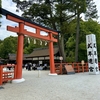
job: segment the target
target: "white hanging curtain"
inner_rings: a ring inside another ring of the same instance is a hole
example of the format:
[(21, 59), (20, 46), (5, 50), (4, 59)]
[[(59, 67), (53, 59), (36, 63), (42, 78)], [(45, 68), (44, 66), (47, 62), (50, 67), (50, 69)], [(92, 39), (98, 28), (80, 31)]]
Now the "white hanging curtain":
[(30, 45), (30, 38), (28, 36), (28, 42)]
[(47, 41), (45, 41), (45, 47), (47, 45)]
[(36, 44), (36, 39), (34, 39), (34, 44)]
[(40, 39), (40, 45), (42, 45), (42, 41)]

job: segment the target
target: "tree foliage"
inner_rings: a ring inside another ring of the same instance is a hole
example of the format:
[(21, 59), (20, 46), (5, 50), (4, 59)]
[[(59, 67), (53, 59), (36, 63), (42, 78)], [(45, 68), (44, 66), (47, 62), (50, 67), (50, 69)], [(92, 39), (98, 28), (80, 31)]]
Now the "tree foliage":
[(3, 42), (0, 43), (0, 56), (4, 58), (7, 58), (9, 53), (16, 53), (17, 49), (17, 38), (15, 38), (11, 36), (6, 38), (5, 38)]
[(98, 18), (97, 12), (98, 12), (94, 1), (92, 0), (86, 0), (87, 8), (86, 12), (85, 13), (85, 19), (96, 18)]
[(21, 15), (27, 19), (31, 19), (30, 20), (47, 27), (52, 28), (58, 31), (59, 31), (59, 35), (58, 40), (59, 49), (61, 56), (63, 56), (65, 62), (66, 55), (65, 57), (65, 51), (64, 51), (66, 47), (65, 46), (65, 40), (67, 41), (69, 41), (64, 38), (66, 35), (67, 39), (69, 39), (71, 35), (68, 34), (69, 23), (76, 17), (77, 17), (76, 30), (78, 30), (74, 33), (78, 33), (76, 35), (76, 41), (75, 39), (76, 45), (76, 51), (75, 53), (76, 57), (75, 57), (77, 62), (78, 60), (78, 55), (79, 43), (80, 23), (80, 14), (85, 13), (87, 19), (96, 17), (97, 13), (96, 7), (93, 1), (94, 0), (37, 0), (37, 3), (36, 0), (29, 0), (28, 2), (26, 1), (21, 2), (20, 0), (12, 0), (17, 3), (17, 7), (23, 11), (25, 12)]
[(34, 51), (32, 50), (35, 48), (45, 47), (46, 46), (43, 40), (41, 44), (41, 41), (39, 40), (37, 40), (30, 37), (29, 39), (29, 37), (25, 37), (24, 40), (24, 52), (25, 54), (29, 54)]
[[(79, 35), (80, 31), (80, 16), (83, 12), (85, 15), (86, 20), (87, 19), (92, 18), (97, 18), (97, 11), (95, 3), (94, 4), (93, 0), (83, 0), (85, 1), (81, 0), (76, 0), (77, 4), (76, 8), (78, 9), (76, 9), (77, 13), (77, 27), (76, 36), (76, 40), (75, 53), (75, 62), (78, 62), (78, 56), (79, 52), (78, 54), (79, 50), (79, 44), (78, 46), (79, 42), (79, 37), (80, 33)], [(80, 5), (83, 5), (81, 8)]]
[[(78, 58), (79, 58), (78, 62), (81, 62), (81, 60), (85, 60), (83, 61), (87, 62), (87, 55), (86, 40), (86, 35), (91, 34), (95, 34), (96, 35), (97, 47), (99, 60), (100, 62), (100, 54), (99, 56), (100, 50), (100, 40), (99, 42), (100, 34), (100, 24), (98, 22), (94, 21), (91, 19), (87, 20), (89, 21), (85, 21), (81, 20), (80, 23), (80, 31), (79, 40), (80, 38), (79, 45), (79, 49), (78, 54), (79, 52)], [(74, 20), (70, 23), (71, 25), (69, 26), (73, 26), (73, 34), (71, 34), (71, 36), (66, 43), (66, 51), (65, 49), (66, 53), (66, 57), (68, 58), (66, 58), (68, 62), (74, 62), (75, 56), (74, 57), (75, 53), (74, 51), (75, 49), (75, 24), (76, 24)]]
[[(86, 21), (80, 20), (80, 31), (79, 40), (80, 38), (79, 45), (79, 53), (78, 57), (79, 59), (79, 63), (81, 60), (85, 60), (83, 61), (87, 62), (87, 55), (86, 40), (86, 35), (90, 34), (94, 34), (96, 35), (97, 47), (99, 60), (100, 62), (100, 39), (99, 41), (100, 37), (100, 24), (98, 22), (94, 21), (91, 19), (90, 19)], [(74, 62), (75, 56), (75, 44), (76, 38), (75, 40), (76, 34), (76, 19), (73, 19), (67, 26), (67, 33), (65, 33), (64, 42), (66, 56), (67, 62)], [(15, 53), (16, 55), (17, 49), (17, 37), (10, 36), (10, 37), (5, 38), (4, 40), (0, 40), (0, 56), (3, 58), (7, 58), (9, 53)], [(32, 49), (37, 48), (43, 47), (45, 46), (45, 42), (44, 40), (41, 46), (40, 44), (40, 40), (36, 40), (36, 42), (35, 44), (33, 37), (32, 39), (31, 37), (29, 42), (28, 39), (30, 37), (25, 37), (24, 40), (24, 54), (29, 54), (34, 50)]]
[[(12, 53), (15, 53), (16, 55), (17, 51), (17, 37), (10, 36), (10, 37), (5, 38), (4, 40), (0, 40), (0, 57), (4, 58), (8, 58), (8, 55)], [(24, 54), (31, 54), (29, 53), (33, 52), (34, 47), (35, 48), (44, 47), (46, 46), (44, 42), (43, 41), (41, 46), (40, 41), (41, 40), (36, 40), (36, 42), (34, 45), (34, 39), (32, 38), (30, 38), (30, 42), (28, 41), (28, 37), (25, 37), (24, 40), (24, 44), (23, 51), (24, 49)]]

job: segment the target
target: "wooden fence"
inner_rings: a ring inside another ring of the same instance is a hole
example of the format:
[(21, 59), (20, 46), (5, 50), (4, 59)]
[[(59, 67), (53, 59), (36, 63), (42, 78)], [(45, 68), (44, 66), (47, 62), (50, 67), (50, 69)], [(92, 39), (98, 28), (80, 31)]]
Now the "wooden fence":
[[(88, 67), (88, 63), (84, 63), (83, 65), (80, 63), (55, 63), (55, 72), (58, 74), (65, 74), (66, 73), (65, 66), (66, 65), (71, 65), (73, 68), (76, 74), (77, 73), (84, 72), (88, 72), (89, 71)], [(99, 69), (100, 71), (100, 63), (98, 63)]]
[(0, 65), (0, 85), (4, 84), (2, 83), (5, 82), (10, 81), (14, 79), (16, 79), (16, 65)]

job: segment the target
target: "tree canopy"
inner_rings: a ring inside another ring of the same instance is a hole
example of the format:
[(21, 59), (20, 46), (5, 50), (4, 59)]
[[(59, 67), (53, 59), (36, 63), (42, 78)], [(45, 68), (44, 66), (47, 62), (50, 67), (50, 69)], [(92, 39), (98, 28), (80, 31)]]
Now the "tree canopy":
[[(66, 56), (65, 51), (64, 51), (66, 47), (65, 46), (65, 40), (67, 41), (69, 40), (66, 40), (70, 38), (71, 34), (69, 36), (68, 32), (69, 24), (74, 18), (75, 20), (77, 15), (76, 27), (77, 25), (76, 37), (76, 41), (75, 39), (76, 45), (76, 50), (75, 54), (76, 58), (76, 62), (78, 59), (78, 52), (79, 46), (78, 48), (79, 40), (79, 34), (80, 22), (79, 24), (81, 17), (80, 19), (80, 15), (83, 13), (85, 14), (87, 19), (92, 18), (96, 18), (97, 16), (97, 12), (96, 7), (93, 1), (94, 0), (39, 0), (35, 1), (35, 0), (30, 1), (32, 0), (27, 1), (13, 0), (13, 1), (17, 3), (17, 7), (23, 11), (25, 12), (21, 15), (27, 19), (31, 19), (30, 20), (42, 25), (52, 28), (58, 31), (59, 31), (58, 43), (61, 56), (63, 56), (65, 62)], [(67, 39), (64, 38), (66, 36)]]
[[(86, 35), (90, 34), (94, 34), (96, 35), (97, 47), (99, 60), (100, 62), (100, 40), (99, 42), (100, 36), (100, 24), (98, 22), (94, 21), (91, 19), (90, 19), (86, 21), (81, 20), (80, 23), (80, 34), (79, 39), (82, 41), (79, 41), (79, 63), (81, 60), (85, 60), (83, 61), (87, 62), (87, 56), (86, 41)], [(75, 45), (76, 29), (76, 19), (73, 19), (69, 24), (67, 28), (68, 30), (66, 34), (65, 35), (66, 38), (64, 38), (64, 43), (66, 56), (67, 62), (74, 62), (75, 56), (74, 57), (75, 53)], [(5, 38), (4, 40), (0, 40), (0, 56), (3, 58), (7, 58), (9, 53), (15, 53), (16, 55), (17, 49), (17, 37), (10, 36), (10, 37)], [(24, 40), (24, 54), (30, 54), (33, 50), (34, 48), (38, 48), (48, 46), (44, 44), (46, 43), (43, 41), (42, 45), (40, 44), (40, 40), (36, 40), (36, 42), (34, 42), (34, 39), (28, 37), (27, 37), (25, 37)], [(31, 40), (29, 41), (28, 42), (28, 38)]]
[[(4, 58), (8, 58), (8, 55), (12, 53), (15, 53), (16, 55), (17, 51), (17, 37), (10, 36), (10, 37), (5, 38), (4, 40), (0, 40), (0, 57)], [(41, 40), (37, 40), (35, 44), (32, 38), (30, 38), (29, 42), (28, 39), (30, 37), (25, 37), (24, 40), (24, 49), (23, 47), (24, 51), (24, 54), (31, 54), (29, 53), (33, 52), (34, 47), (35, 48), (44, 47), (46, 46), (44, 42), (43, 42), (41, 46), (40, 41)]]
[[(23, 11), (25, 12), (21, 15), (24, 17), (27, 19), (28, 19), (44, 26), (55, 29), (55, 30), (59, 31), (58, 43), (59, 49), (61, 56), (63, 56), (63, 57), (65, 61), (68, 52), (66, 52), (66, 47), (69, 50), (68, 46), (70, 46), (74, 44), (74, 48), (73, 48), (75, 51), (75, 43), (79, 44), (80, 42), (81, 41), (77, 41), (77, 37), (76, 39), (75, 36), (78, 36), (78, 39), (80, 38), (81, 34), (81, 27), (79, 21), (81, 20), (80, 15), (80, 14), (84, 13), (86, 15), (87, 19), (94, 18), (98, 17), (97, 16), (97, 13), (96, 6), (93, 1), (94, 0), (37, 0), (37, 3), (36, 0), (23, 1), (23, 2), (19, 0), (12, 0), (12, 1), (17, 3), (17, 7)], [(85, 45), (83, 44), (82, 44), (76, 49), (81, 49), (79, 48)], [(66, 44), (70, 43), (68, 42), (72, 42), (71, 44), (67, 46)], [(72, 56), (75, 53), (71, 53)], [(74, 42), (73, 44), (73, 40), (74, 38)], [(80, 58), (79, 56), (76, 57)], [(70, 32), (73, 31), (73, 33)], [(79, 32), (78, 33), (78, 34), (75, 33)], [(84, 35), (86, 34), (84, 33), (83, 33)], [(27, 50), (24, 51), (27, 52)], [(75, 58), (75, 56), (72, 57)], [(75, 17), (78, 16), (77, 18)], [(77, 21), (75, 20), (78, 19)], [(78, 30), (77, 32), (76, 29)], [(77, 28), (75, 27), (77, 26)], [(32, 47), (34, 47), (33, 45)]]

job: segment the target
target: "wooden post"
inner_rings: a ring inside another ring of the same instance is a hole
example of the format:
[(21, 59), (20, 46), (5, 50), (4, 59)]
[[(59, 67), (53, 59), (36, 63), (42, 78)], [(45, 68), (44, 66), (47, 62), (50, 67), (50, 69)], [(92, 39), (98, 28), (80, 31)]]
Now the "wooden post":
[(17, 65), (15, 65), (14, 68), (14, 79), (16, 79), (16, 71)]
[(60, 71), (62, 75), (62, 67), (63, 69), (62, 65), (62, 61), (61, 60), (60, 67)]
[[(51, 74), (55, 74), (55, 69), (54, 60), (54, 56), (53, 43), (54, 42), (50, 41), (49, 44), (49, 48), (50, 60), (50, 72)], [(51, 40), (53, 39), (52, 34), (53, 33), (49, 33), (50, 40)]]
[(49, 42), (49, 46), (50, 58), (50, 71), (51, 75), (53, 73), (55, 73), (55, 72), (54, 59), (54, 53), (53, 46), (53, 42)]
[(0, 85), (2, 85), (2, 77), (3, 69), (1, 65), (0, 66)]
[(21, 79), (22, 77), (22, 72), (23, 58), (23, 49), (24, 39), (24, 35), (20, 33), (22, 33), (24, 28), (24, 24), (23, 23), (19, 23), (19, 30), (18, 37), (18, 41), (17, 54), (17, 62), (16, 75), (16, 79)]
[(79, 63), (76, 63), (78, 70), (78, 74), (80, 72), (79, 65)]
[(84, 60), (81, 61), (82, 68), (82, 72), (84, 72)]

